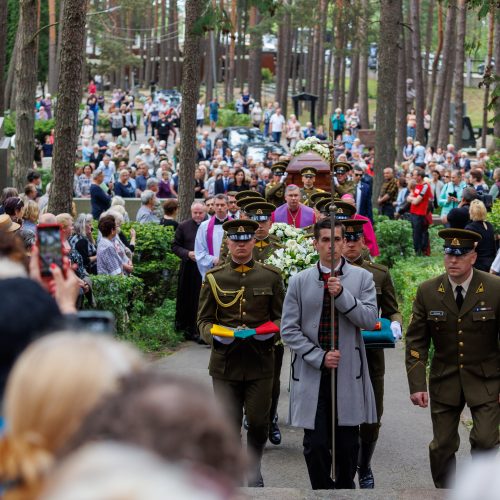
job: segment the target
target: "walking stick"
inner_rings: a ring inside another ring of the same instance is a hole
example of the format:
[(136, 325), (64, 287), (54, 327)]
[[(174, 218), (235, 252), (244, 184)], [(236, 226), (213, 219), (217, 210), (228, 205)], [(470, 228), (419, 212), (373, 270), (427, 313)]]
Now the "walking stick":
[[(330, 156), (331, 186), (331, 204), (329, 208), (331, 225), (331, 263), (332, 267), (331, 272), (333, 276), (333, 271), (335, 248), (335, 228), (336, 208), (334, 198), (336, 191), (334, 171), (335, 160), (334, 153), (334, 140), (329, 144)], [(332, 416), (332, 475), (332, 479), (335, 483), (336, 477), (335, 440), (335, 426), (336, 404), (336, 368), (331, 368), (331, 394)], [(334, 296), (331, 294), (331, 350), (335, 351), (335, 305)]]

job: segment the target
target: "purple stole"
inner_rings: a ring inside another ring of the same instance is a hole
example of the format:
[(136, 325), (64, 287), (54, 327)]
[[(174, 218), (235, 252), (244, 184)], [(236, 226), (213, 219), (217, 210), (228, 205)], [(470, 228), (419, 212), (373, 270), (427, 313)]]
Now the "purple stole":
[[(214, 257), (213, 240), (213, 236), (216, 217), (216, 215), (212, 216), (208, 224), (207, 231), (207, 242), (209, 254)], [(232, 220), (232, 218), (228, 216), (227, 218), (228, 220)]]
[[(300, 204), (295, 220), (298, 228), (306, 227), (312, 225), (315, 221), (315, 215), (313, 209), (310, 208), (304, 205)], [(273, 213), (273, 222), (282, 223), (292, 224), (289, 214), (288, 205), (285, 203), (276, 209)]]

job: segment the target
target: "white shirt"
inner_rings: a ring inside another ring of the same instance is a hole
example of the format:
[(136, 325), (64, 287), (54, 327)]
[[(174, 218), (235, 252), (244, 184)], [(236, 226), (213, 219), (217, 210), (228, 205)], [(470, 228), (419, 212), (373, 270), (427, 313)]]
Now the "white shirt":
[[(460, 284), (462, 287), (462, 296), (465, 298), (469, 286), (473, 276), (473, 272), (471, 269), (471, 272), (469, 276), (464, 282)], [(456, 300), (457, 293), (456, 288), (459, 284), (455, 282), (448, 276), (449, 281), (452, 287), (454, 296)]]
[(281, 132), (283, 131), (283, 127), (285, 123), (285, 119), (283, 115), (277, 115), (276, 113), (271, 116), (270, 122), (271, 128), (271, 132)]
[(197, 104), (197, 112), (196, 114), (197, 120), (203, 120), (204, 118), (204, 108), (205, 108), (203, 104)]
[(208, 225), (210, 221), (210, 219), (201, 223), (198, 228), (195, 240), (195, 246), (194, 250), (198, 269), (201, 275), (203, 280), (207, 271), (214, 267), (214, 260), (219, 257), (224, 231), (222, 225), (218, 224), (214, 225), (213, 240), (213, 256), (209, 254), (207, 238)]

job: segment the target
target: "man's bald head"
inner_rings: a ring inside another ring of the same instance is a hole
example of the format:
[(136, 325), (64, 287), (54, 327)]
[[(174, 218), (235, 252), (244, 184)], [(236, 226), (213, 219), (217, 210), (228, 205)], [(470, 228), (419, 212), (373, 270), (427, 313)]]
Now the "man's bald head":
[(42, 224), (58, 224), (57, 219), (55, 215), (51, 213), (44, 213), (46, 214), (42, 214), (39, 218), (39, 223)]

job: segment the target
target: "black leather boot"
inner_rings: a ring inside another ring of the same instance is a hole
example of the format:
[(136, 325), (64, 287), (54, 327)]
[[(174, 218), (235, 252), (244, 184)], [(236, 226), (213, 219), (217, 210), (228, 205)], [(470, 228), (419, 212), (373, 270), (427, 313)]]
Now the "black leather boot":
[(269, 441), (274, 445), (278, 445), (281, 443), (282, 437), (278, 424), (278, 415), (276, 414), (273, 419), (269, 427)]
[(374, 489), (374, 477), (371, 468), (371, 459), (373, 455), (376, 445), (376, 441), (370, 443), (366, 443), (361, 440), (360, 444), (358, 462), (358, 475), (359, 487), (362, 489)]

